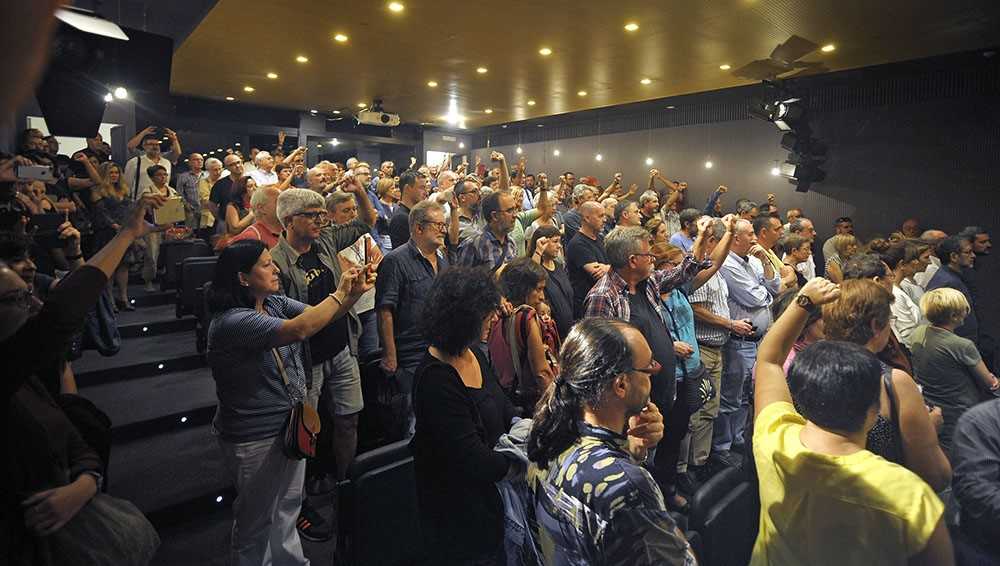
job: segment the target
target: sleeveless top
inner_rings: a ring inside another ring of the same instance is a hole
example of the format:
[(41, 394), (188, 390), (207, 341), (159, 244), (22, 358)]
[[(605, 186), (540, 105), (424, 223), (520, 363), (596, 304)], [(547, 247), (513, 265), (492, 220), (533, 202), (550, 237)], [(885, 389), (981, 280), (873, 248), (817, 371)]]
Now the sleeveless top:
[(903, 465), (903, 456), (901, 434), (899, 428), (899, 412), (891, 376), (892, 368), (884, 363), (880, 362), (882, 369), (882, 379), (889, 400), (891, 421), (879, 414), (873, 427), (868, 434), (866, 448), (870, 451), (892, 462)]

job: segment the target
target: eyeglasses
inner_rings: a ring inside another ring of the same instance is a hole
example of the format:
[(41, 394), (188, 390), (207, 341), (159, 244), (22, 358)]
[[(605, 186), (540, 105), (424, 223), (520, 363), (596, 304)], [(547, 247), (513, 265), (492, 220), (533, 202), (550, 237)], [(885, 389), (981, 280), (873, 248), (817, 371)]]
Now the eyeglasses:
[(328, 222), (328, 213), (325, 211), (315, 211), (311, 212), (302, 212), (292, 215), (301, 217), (306, 218), (316, 223), (323, 223)]
[(446, 222), (434, 222), (426, 221), (421, 223), (422, 225), (427, 226), (432, 226), (440, 232), (444, 232), (447, 226)]
[(639, 253), (633, 254), (629, 257), (646, 257), (650, 259), (655, 259), (655, 254), (647, 252), (645, 253)]
[(25, 309), (29, 308), (33, 294), (33, 292), (25, 287), (24, 289), (19, 289), (0, 296), (0, 304), (9, 305)]
[(649, 374), (650, 375), (657, 374), (662, 368), (661, 364), (656, 361), (655, 359), (651, 359), (650, 365), (645, 368), (632, 368), (632, 372), (633, 371)]

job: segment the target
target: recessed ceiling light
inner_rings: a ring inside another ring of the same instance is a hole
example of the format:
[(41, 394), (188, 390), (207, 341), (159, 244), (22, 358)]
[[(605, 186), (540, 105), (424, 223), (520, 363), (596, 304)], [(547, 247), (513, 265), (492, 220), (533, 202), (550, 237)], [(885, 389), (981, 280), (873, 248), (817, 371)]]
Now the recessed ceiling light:
[(645, 161), (645, 163), (648, 167), (649, 166), (653, 165), (654, 161), (652, 157), (647, 157)]
[(248, 93), (251, 93), (255, 91), (255, 88), (251, 86), (247, 85), (248, 86), (245, 86), (243, 90)]
[(676, 108), (677, 107), (673, 105), (669, 105), (665, 107), (667, 108), (665, 109), (672, 110)]
[(704, 165), (706, 169), (710, 169), (713, 168), (714, 165), (712, 161), (706, 161)]
[(637, 23), (633, 22), (628, 22), (624, 27), (625, 30), (631, 32), (637, 31), (639, 29), (639, 25)]
[(360, 108), (364, 108), (368, 105), (365, 103), (362, 102), (357, 104), (357, 106)]
[(577, 94), (581, 97), (587, 96), (588, 92), (584, 90), (580, 90)]
[(241, 145), (241, 143), (239, 142), (237, 142), (235, 143), (234, 144), (235, 147), (240, 147)]
[(323, 147), (322, 144), (317, 144), (317, 148), (321, 148)]
[(484, 111), (484, 113), (488, 114), (492, 114), (493, 112), (494, 111), (490, 108), (486, 108)]
[(547, 56), (552, 54), (552, 50), (548, 47), (544, 47), (539, 50), (540, 55)]
[(405, 7), (401, 2), (391, 2), (388, 4), (388, 8), (390, 11), (398, 13), (404, 11)]
[(348, 36), (342, 33), (338, 33), (333, 36), (334, 40), (340, 43), (345, 43), (349, 40)]
[(834, 51), (837, 47), (833, 44), (827, 44), (821, 48), (821, 51), (828, 53)]
[(652, 83), (652, 80), (648, 78), (645, 78), (641, 79), (640, 83), (644, 85), (648, 85)]
[(268, 79), (278, 79), (278, 74), (277, 74), (273, 72), (270, 72), (266, 75)]
[(309, 61), (308, 57), (307, 57), (303, 55), (298, 55), (295, 60), (299, 63), (306, 63)]
[(112, 93), (107, 93), (104, 97), (104, 101), (109, 103), (114, 101), (114, 97)]
[(319, 112), (315, 109), (311, 109), (309, 112), (312, 114), (316, 114)]
[(544, 126), (544, 124), (537, 124), (536, 127), (541, 128), (545, 127)]
[(120, 87), (115, 88), (113, 92), (115, 98), (124, 99), (128, 98), (128, 91), (124, 87), (118, 86)]
[(595, 155), (595, 160), (598, 161), (602, 161), (603, 159), (603, 155), (599, 153)]
[(234, 101), (235, 99), (234, 97), (230, 96), (226, 96), (225, 99), (227, 101)]
[(534, 106), (536, 103), (536, 101), (532, 100), (528, 100), (527, 103), (528, 106)]
[(554, 149), (553, 151), (553, 155), (558, 157), (559, 155), (560, 157), (560, 150), (558, 149)]
[(479, 67), (475, 70), (480, 74), (484, 74), (488, 72), (488, 69), (485, 67)]
[(501, 127), (504, 129), (505, 129), (509, 126), (507, 124), (503, 124)]
[(721, 64), (719, 68), (724, 71), (732, 69), (730, 68), (732, 67), (728, 64)]
[(774, 176), (778, 176), (780, 173), (780, 169), (777, 167), (772, 167), (771, 171), (771, 175)]
[(437, 82), (432, 80), (427, 82), (427, 86), (432, 88), (436, 88), (438, 85), (438, 83)]
[(464, 141), (459, 143), (459, 148), (462, 149), (466, 148), (465, 147)]

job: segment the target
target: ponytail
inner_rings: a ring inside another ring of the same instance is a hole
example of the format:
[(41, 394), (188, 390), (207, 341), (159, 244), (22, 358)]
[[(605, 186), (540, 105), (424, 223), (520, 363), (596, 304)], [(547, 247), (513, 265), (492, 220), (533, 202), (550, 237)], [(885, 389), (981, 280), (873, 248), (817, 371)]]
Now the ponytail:
[(548, 463), (570, 446), (579, 436), (577, 421), (581, 416), (581, 405), (579, 397), (574, 393), (570, 385), (564, 379), (556, 379), (547, 389), (540, 401), (533, 419), (532, 429), (528, 439), (527, 450), (528, 458), (544, 470)]

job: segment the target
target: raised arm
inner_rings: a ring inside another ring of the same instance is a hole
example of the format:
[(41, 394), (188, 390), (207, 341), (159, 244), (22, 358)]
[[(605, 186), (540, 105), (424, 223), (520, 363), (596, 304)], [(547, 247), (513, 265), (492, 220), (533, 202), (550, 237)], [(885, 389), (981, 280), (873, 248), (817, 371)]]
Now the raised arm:
[(607, 198), (611, 197), (616, 194), (621, 186), (622, 173), (616, 173), (613, 179), (609, 185), (602, 193), (597, 200), (598, 204)]
[(501, 191), (508, 191), (510, 187), (510, 182), (509, 169), (505, 157), (501, 152), (493, 151), (491, 155), (491, 159), (498, 161), (500, 170), (499, 189)]
[(299, 146), (283, 159), (282, 163), (290, 164), (301, 154), (305, 154), (306, 148), (302, 146)]
[(362, 294), (373, 287), (376, 276), (374, 268), (370, 263), (365, 269), (353, 268), (344, 271), (336, 291), (315, 306), (308, 307), (304, 312), (292, 319), (284, 321), (278, 331), (275, 346), (279, 346), (302, 341), (311, 337), (327, 326), (330, 322), (347, 314)]
[(171, 163), (176, 164), (180, 156), (182, 151), (178, 136), (174, 131), (168, 128), (164, 128), (165, 135), (167, 136), (171, 143), (171, 151), (170, 149), (171, 156), (169, 159)]
[[(349, 182), (345, 184), (342, 190), (349, 193), (353, 194), (358, 204), (359, 218), (369, 226), (374, 226), (378, 218), (377, 213), (368, 195), (366, 190), (356, 178), (352, 177)], [(290, 175), (287, 179), (291, 179)]]
[(146, 135), (151, 134), (155, 131), (156, 127), (152, 125), (150, 125), (137, 133), (127, 141), (127, 149), (129, 153), (136, 152), (142, 141), (142, 140)]
[[(775, 402), (792, 401), (783, 367), (785, 360), (795, 341), (804, 329), (810, 312), (796, 303), (786, 309), (765, 335), (759, 346), (757, 359), (754, 395), (755, 416), (758, 416), (765, 407)], [(815, 278), (806, 284), (799, 293), (811, 299), (814, 308), (837, 299), (840, 293), (839, 287), (823, 278)]]
[(705, 207), (703, 211), (705, 215), (714, 216), (722, 195), (726, 193), (728, 190), (727, 186), (720, 185), (710, 196), (706, 203)]
[[(712, 263), (711, 267), (704, 269), (697, 274), (692, 281), (691, 286), (693, 290), (697, 289), (706, 283), (713, 275), (719, 271), (729, 253), (732, 241), (733, 227), (737, 218), (735, 215), (728, 215), (722, 220), (725, 224), (726, 230), (722, 238), (718, 243), (712, 253), (711, 258)], [(699, 221), (699, 232), (693, 248), (695, 252), (695, 259), (701, 260), (700, 248), (703, 244), (699, 242), (703, 237), (703, 233), (707, 230), (707, 226), (710, 225), (711, 219), (707, 219), (704, 227)]]

